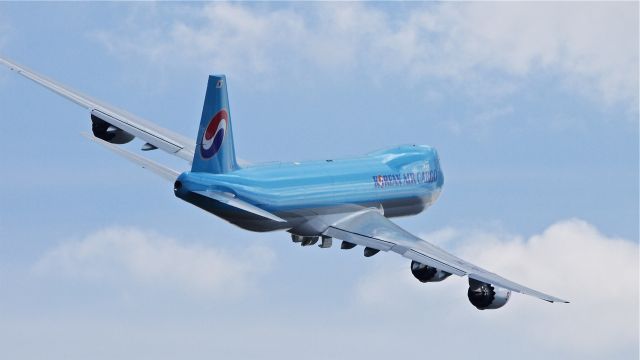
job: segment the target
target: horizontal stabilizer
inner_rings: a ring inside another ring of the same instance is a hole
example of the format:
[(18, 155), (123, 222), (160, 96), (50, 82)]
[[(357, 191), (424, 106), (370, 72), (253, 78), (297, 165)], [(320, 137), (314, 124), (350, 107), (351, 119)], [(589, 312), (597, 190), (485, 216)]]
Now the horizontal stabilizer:
[(213, 191), (194, 191), (194, 193), (207, 197), (225, 204), (256, 215), (278, 222), (285, 222), (287, 221), (275, 215), (249, 203), (239, 199), (232, 194), (228, 193), (219, 192)]

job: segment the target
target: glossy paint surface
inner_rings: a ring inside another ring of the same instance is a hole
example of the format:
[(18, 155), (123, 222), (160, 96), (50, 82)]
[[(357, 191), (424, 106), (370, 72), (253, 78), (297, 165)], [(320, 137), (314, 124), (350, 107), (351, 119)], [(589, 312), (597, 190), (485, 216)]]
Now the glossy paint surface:
[(230, 110), (229, 108), (226, 77), (223, 75), (210, 75), (208, 80), (198, 134), (196, 140), (196, 146), (197, 150), (194, 154), (192, 164), (192, 170), (200, 172), (223, 173), (234, 171), (239, 169), (236, 160)]
[[(265, 231), (291, 228), (311, 216), (351, 211), (356, 207), (376, 207), (382, 209), (387, 217), (403, 216), (417, 214), (433, 203), (438, 197), (444, 182), (443, 175), (436, 150), (428, 146), (407, 145), (379, 151), (360, 157), (342, 159), (287, 163), (273, 163), (253, 166), (222, 174), (214, 174), (202, 172), (184, 172), (178, 179), (180, 186), (176, 190), (176, 196), (246, 229), (258, 231)], [(276, 224), (270, 221), (225, 205), (194, 193), (207, 190), (227, 192), (240, 199), (286, 219), (287, 223)]]

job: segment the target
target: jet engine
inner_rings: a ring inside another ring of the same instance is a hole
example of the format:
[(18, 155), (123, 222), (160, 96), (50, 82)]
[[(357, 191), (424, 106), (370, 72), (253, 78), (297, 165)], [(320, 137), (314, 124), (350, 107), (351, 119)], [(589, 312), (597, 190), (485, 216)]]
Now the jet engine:
[(450, 276), (451, 274), (447, 272), (438, 269), (412, 260), (411, 267), (411, 271), (414, 276), (421, 282), (436, 282), (441, 281)]
[(493, 286), (493, 285), (469, 278), (469, 283), (468, 296), (469, 300), (474, 306), (480, 310), (491, 309), (496, 309), (505, 305), (509, 300), (511, 293), (509, 290)]
[(92, 131), (95, 136), (110, 143), (117, 144), (124, 144), (129, 142), (133, 140), (134, 136), (126, 132), (121, 129), (116, 127), (105, 121), (96, 116), (92, 112), (91, 116), (92, 124)]

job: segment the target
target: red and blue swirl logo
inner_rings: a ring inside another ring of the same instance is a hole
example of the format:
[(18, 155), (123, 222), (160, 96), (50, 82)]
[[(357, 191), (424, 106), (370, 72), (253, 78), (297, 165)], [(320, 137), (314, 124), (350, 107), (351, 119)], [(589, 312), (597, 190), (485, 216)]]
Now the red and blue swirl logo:
[(200, 150), (202, 158), (207, 159), (215, 155), (220, 149), (224, 140), (228, 125), (228, 113), (226, 109), (222, 109), (213, 116), (204, 132)]

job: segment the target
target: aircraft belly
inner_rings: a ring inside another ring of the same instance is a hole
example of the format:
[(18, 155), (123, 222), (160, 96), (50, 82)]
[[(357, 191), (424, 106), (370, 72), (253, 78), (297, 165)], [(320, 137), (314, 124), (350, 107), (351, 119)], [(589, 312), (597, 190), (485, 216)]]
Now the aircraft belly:
[(350, 204), (335, 204), (326, 206), (291, 208), (272, 213), (288, 221), (284, 223), (279, 223), (221, 203), (205, 197), (194, 194), (185, 200), (235, 225), (247, 230), (259, 232), (264, 232), (290, 229), (300, 225), (319, 215), (337, 214), (348, 213), (370, 207), (380, 208), (381, 205), (386, 217), (393, 217), (413, 215), (422, 212), (427, 206), (422, 198), (416, 197), (412, 198), (394, 199), (379, 201), (372, 201)]
[(263, 232), (289, 229), (291, 225), (290, 221), (283, 223), (277, 222), (225, 204), (207, 197), (194, 193), (189, 193), (185, 195), (184, 200), (235, 225), (250, 231)]

